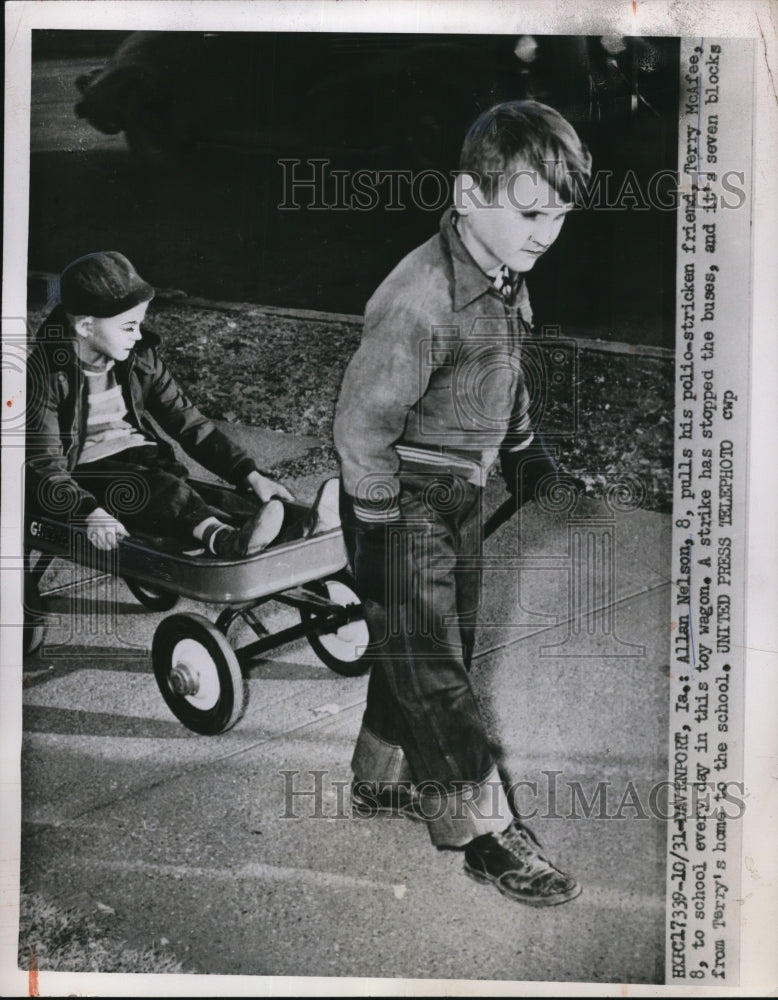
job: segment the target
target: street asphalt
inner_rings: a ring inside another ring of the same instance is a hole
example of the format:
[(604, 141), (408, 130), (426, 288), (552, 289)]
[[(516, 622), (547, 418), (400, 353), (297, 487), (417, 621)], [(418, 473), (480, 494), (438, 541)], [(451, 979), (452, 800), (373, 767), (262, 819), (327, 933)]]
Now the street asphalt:
[[(520, 809), (557, 865), (576, 874), (584, 889), (578, 900), (539, 910), (518, 904), (464, 876), (461, 852), (434, 850), (423, 825), (399, 818), (354, 818), (345, 801), (351, 753), (365, 702), (367, 677), (342, 678), (320, 662), (304, 638), (279, 649), (247, 670), (248, 709), (232, 730), (217, 736), (196, 736), (173, 716), (161, 696), (148, 660), (154, 629), (171, 612), (148, 612), (121, 583), (56, 560), (43, 579), (51, 616), (44, 645), (23, 663), (22, 886), (61, 906), (75, 906), (94, 917), (110, 936), (138, 949), (162, 943), (194, 974), (311, 979), (256, 979), (253, 993), (418, 994), (477, 989), (494, 980), (493, 992), (534, 992), (515, 983), (651, 984), (664, 981), (664, 823), (652, 813), (652, 789), (666, 777), (670, 603), (670, 517), (642, 510), (623, 512), (592, 502), (550, 515), (530, 505), (485, 543), (485, 587), (473, 681)], [(239, 427), (242, 442), (276, 462), (303, 454), (318, 442)], [(177, 988), (156, 986), (149, 995), (203, 993), (224, 981), (191, 976)], [(295, 611), (270, 603), (262, 620), (271, 632), (294, 622)], [(220, 608), (182, 599), (176, 609), (215, 619)], [(290, 482), (301, 500), (311, 501), (318, 483), (310, 477)], [(505, 499), (496, 482), (486, 492), (487, 511)], [(124, 995), (134, 986), (117, 976), (106, 995)], [(41, 968), (38, 988), (46, 996), (47, 973)]]

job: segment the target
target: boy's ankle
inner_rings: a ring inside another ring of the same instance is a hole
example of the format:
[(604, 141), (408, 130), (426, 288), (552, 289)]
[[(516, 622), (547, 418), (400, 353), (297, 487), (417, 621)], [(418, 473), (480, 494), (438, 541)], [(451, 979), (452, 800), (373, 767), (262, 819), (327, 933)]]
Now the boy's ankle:
[(284, 522), (284, 506), (279, 499), (271, 499), (258, 513), (238, 529), (217, 521), (206, 527), (202, 535), (202, 542), (207, 551), (219, 558), (228, 559), (241, 559), (261, 552), (278, 537)]
[(218, 557), (225, 558), (234, 557), (235, 541), (238, 533), (236, 529), (221, 522), (216, 522), (207, 526), (202, 536), (202, 543), (207, 552)]

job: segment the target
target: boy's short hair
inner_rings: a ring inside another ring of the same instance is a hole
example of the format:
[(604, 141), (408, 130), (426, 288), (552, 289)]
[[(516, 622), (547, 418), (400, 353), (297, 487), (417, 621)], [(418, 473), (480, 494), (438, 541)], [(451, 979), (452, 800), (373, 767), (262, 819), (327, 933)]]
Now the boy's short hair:
[(154, 296), (154, 289), (138, 275), (130, 261), (117, 251), (103, 251), (87, 254), (70, 263), (60, 275), (60, 300), (66, 313), (71, 316), (90, 316), (100, 318), (116, 316), (131, 309), (140, 303), (150, 301)]
[(460, 172), (475, 176), (480, 189), (491, 203), (501, 183), (512, 168), (535, 170), (567, 203), (574, 203), (580, 189), (575, 180), (587, 182), (591, 171), (591, 156), (570, 123), (556, 110), (539, 102), (528, 100), (516, 100), (496, 105), (481, 114), (472, 124), (465, 137), (460, 158)]

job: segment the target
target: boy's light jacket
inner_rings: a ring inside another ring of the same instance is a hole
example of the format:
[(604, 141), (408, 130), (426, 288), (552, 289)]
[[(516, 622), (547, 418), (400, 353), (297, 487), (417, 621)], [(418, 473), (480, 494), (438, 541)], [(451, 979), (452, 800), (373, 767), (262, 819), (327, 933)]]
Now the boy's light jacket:
[(532, 438), (529, 415), (530, 399), (521, 365), (521, 342), (530, 333), (532, 316), (526, 287), (523, 283), (512, 306), (493, 288), (493, 279), (479, 268), (464, 246), (453, 224), (454, 212), (451, 208), (442, 219), (439, 233), (405, 257), (379, 287), (366, 306), (363, 338), (345, 373), (334, 419), (334, 440), (340, 458), (344, 488), (353, 499), (358, 517), (377, 521), (396, 516), (400, 468), (430, 472), (451, 470), (483, 483), (501, 448), (515, 450), (526, 446)]
[[(41, 325), (27, 360), (26, 460), (26, 504), (30, 510), (83, 517), (98, 507), (96, 499), (70, 476), (78, 463), (86, 435), (88, 392), (83, 371), (77, 360), (72, 332), (63, 309), (58, 306)], [(255, 462), (197, 409), (176, 383), (157, 350), (160, 338), (148, 329), (125, 361), (116, 362), (115, 370), (131, 422), (164, 451), (172, 453), (169, 443), (160, 436), (149, 416), (193, 458), (214, 473), (237, 486), (256, 466)]]

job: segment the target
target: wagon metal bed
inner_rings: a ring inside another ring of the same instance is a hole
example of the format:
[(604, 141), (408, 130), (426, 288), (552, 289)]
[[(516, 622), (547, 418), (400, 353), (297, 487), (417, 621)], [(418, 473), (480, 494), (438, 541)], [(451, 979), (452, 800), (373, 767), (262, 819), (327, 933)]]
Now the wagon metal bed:
[[(162, 696), (174, 715), (190, 730), (207, 736), (222, 733), (234, 726), (245, 710), (248, 695), (243, 672), (258, 658), (287, 643), (305, 637), (320, 660), (339, 675), (356, 677), (368, 670), (368, 633), (339, 526), (312, 536), (280, 540), (258, 554), (237, 560), (218, 559), (201, 551), (181, 551), (180, 544), (136, 533), (123, 540), (116, 551), (102, 554), (88, 542), (84, 528), (55, 517), (35, 516), (25, 518), (25, 652), (32, 652), (42, 642), (45, 618), (39, 583), (54, 558), (60, 557), (122, 578), (138, 602), (153, 611), (172, 611), (180, 597), (225, 606), (214, 623), (203, 615), (177, 612), (166, 617), (156, 627), (151, 648), (151, 664)], [(258, 610), (271, 600), (298, 610), (300, 622), (272, 634), (259, 618)], [(235, 493), (226, 487), (192, 479), (192, 483), (207, 501), (218, 504)], [(234, 649), (227, 635), (238, 621), (247, 624), (256, 638)], [(285, 504), (292, 521), (302, 523), (311, 508), (297, 502)]]

